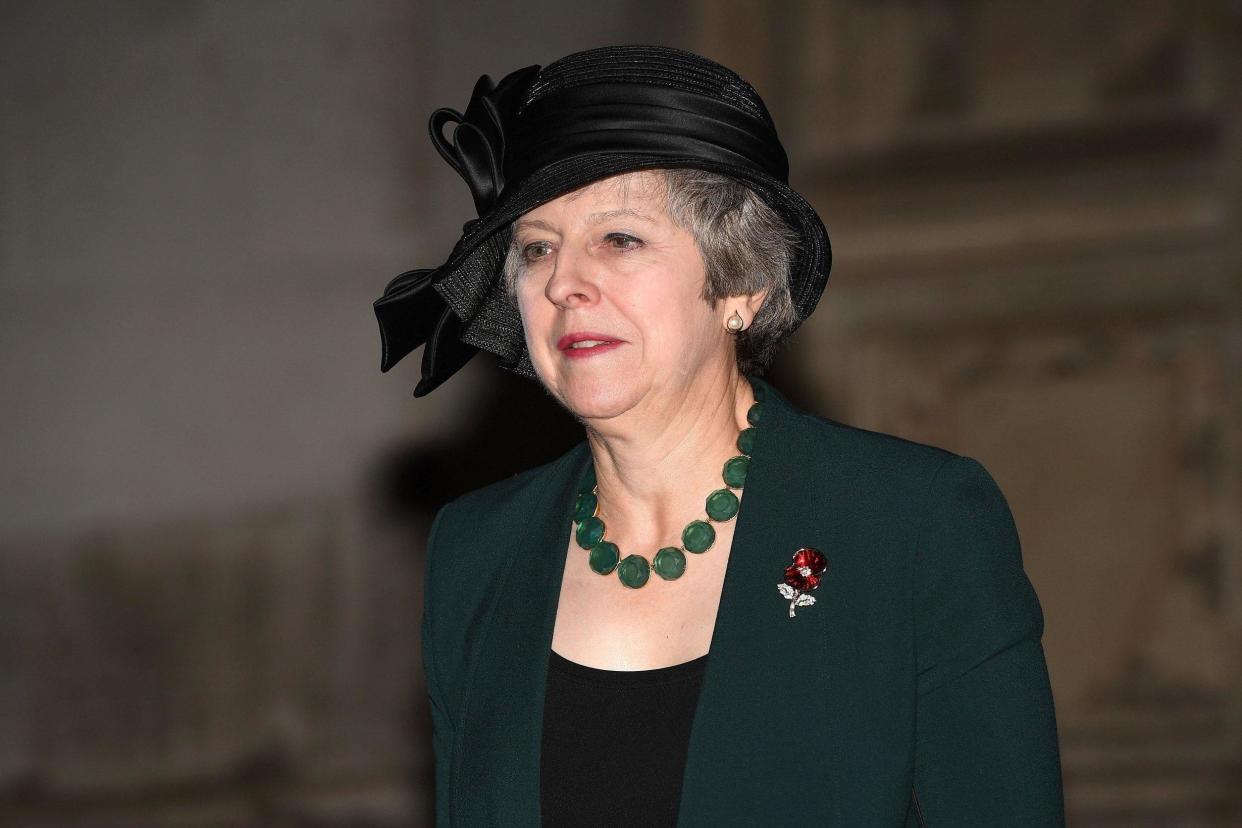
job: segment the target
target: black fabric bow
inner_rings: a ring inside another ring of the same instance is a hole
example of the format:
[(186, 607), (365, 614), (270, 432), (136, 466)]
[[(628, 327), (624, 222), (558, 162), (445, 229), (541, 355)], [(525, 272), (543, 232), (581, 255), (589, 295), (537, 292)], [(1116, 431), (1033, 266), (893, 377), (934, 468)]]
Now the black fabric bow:
[(463, 323), (433, 288), (440, 269), (415, 269), (401, 274), (393, 279), (373, 307), (380, 327), (382, 344), (381, 372), (386, 372), (413, 350), (425, 344), (421, 368), (422, 377), (414, 391), (415, 398), (426, 395), (462, 367), (478, 352), (477, 348), (460, 340)]
[[(534, 65), (508, 74), (496, 85), (487, 74), (478, 79), (464, 114), (449, 108), (439, 108), (430, 116), (429, 129), (434, 147), (468, 184), (480, 218), (494, 207), (504, 187), (504, 159), (507, 126), (511, 124), (522, 97), (541, 67)], [(381, 372), (385, 372), (407, 355), (423, 344), (422, 377), (413, 394), (418, 397), (428, 394), (468, 362), (479, 350), (459, 339), (464, 324), (433, 287), (443, 273), (439, 268), (410, 270), (394, 278), (374, 305), (383, 344)], [(444, 124), (455, 123), (450, 141), (443, 136)], [(462, 234), (468, 234), (479, 218), (466, 223)]]
[[(432, 142), (440, 154), (461, 176), (470, 188), (479, 217), (485, 215), (495, 204), (504, 185), (503, 167), (506, 144), (506, 127), (511, 124), (522, 97), (541, 67), (534, 65), (510, 73), (496, 85), (488, 75), (481, 76), (477, 81), (464, 114), (450, 108), (439, 108), (431, 115), (429, 126)], [(444, 124), (455, 123), (451, 140), (446, 140), (443, 133)]]

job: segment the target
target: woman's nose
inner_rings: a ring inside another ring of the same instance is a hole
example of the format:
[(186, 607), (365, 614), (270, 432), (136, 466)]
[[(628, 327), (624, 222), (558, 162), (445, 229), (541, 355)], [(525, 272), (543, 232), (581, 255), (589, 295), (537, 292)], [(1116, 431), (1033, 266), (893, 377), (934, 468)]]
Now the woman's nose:
[(557, 253), (552, 274), (545, 287), (545, 296), (558, 307), (569, 308), (594, 303), (598, 298), (598, 286), (592, 272), (592, 262), (589, 256), (566, 243)]

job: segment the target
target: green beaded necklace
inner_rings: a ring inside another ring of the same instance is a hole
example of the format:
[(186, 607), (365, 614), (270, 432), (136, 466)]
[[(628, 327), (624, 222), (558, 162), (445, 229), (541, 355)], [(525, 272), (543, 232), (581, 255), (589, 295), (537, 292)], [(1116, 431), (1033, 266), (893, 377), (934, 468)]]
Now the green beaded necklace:
[[(713, 546), (716, 532), (710, 522), (703, 520), (693, 520), (683, 529), (681, 547), (670, 546), (659, 549), (650, 563), (643, 555), (631, 554), (623, 558), (617, 545), (607, 540), (605, 522), (600, 518), (594, 467), (592, 463), (582, 489), (578, 492), (574, 510), (575, 538), (579, 546), (589, 551), (588, 564), (596, 574), (607, 575), (615, 570), (621, 583), (627, 587), (637, 589), (646, 584), (652, 571), (666, 581), (677, 580), (686, 570), (685, 552), (703, 553)], [(705, 499), (706, 516), (712, 521), (723, 523), (735, 517), (740, 508), (740, 500), (732, 490), (742, 491), (762, 410), (759, 387), (751, 384), (756, 400), (746, 414), (750, 426), (739, 433), (736, 444), (741, 454), (725, 461), (722, 475), (726, 487), (714, 491)]]

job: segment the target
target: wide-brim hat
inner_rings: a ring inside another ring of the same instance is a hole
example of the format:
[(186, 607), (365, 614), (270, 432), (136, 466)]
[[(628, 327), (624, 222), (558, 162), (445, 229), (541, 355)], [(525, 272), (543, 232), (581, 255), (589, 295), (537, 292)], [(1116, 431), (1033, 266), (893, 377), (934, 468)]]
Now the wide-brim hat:
[[(796, 327), (811, 314), (824, 290), (832, 264), (829, 236), (815, 209), (788, 184), (788, 159), (766, 107), (752, 86), (728, 68), (692, 52), (660, 46), (610, 46), (574, 53), (543, 67), (529, 66), (511, 73), (495, 84), (487, 74), (479, 78), (464, 114), (444, 107), (433, 112), (429, 124), (433, 145), (471, 188), (479, 218), (468, 221), (446, 262), (437, 268), (409, 270), (392, 279), (374, 305), (382, 340), (381, 372), (386, 372), (411, 351), (425, 344), (416, 398), (428, 394), (468, 362), (480, 349), (496, 355), (502, 368), (535, 378), (519, 313), (501, 278), (513, 220), (543, 203), (602, 178), (628, 171), (668, 167), (690, 167), (725, 174), (747, 185), (788, 223), (799, 239), (789, 278)], [(442, 132), (449, 123), (455, 124), (450, 140)]]

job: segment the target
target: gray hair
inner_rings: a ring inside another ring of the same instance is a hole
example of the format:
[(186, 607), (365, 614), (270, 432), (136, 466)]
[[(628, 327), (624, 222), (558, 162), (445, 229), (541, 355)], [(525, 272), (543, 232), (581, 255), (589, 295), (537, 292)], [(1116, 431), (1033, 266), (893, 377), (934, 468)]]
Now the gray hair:
[[(663, 184), (664, 210), (672, 221), (693, 236), (705, 265), (706, 277), (702, 298), (714, 308), (720, 298), (767, 290), (764, 301), (752, 324), (736, 335), (738, 370), (744, 374), (762, 374), (767, 370), (784, 340), (798, 324), (790, 289), (790, 275), (800, 239), (779, 214), (744, 184), (726, 175), (692, 168), (656, 168), (648, 171), (658, 174), (656, 181)], [(503, 285), (516, 306), (516, 285), (525, 263), (511, 224), (509, 229), (511, 241), (503, 266)]]

